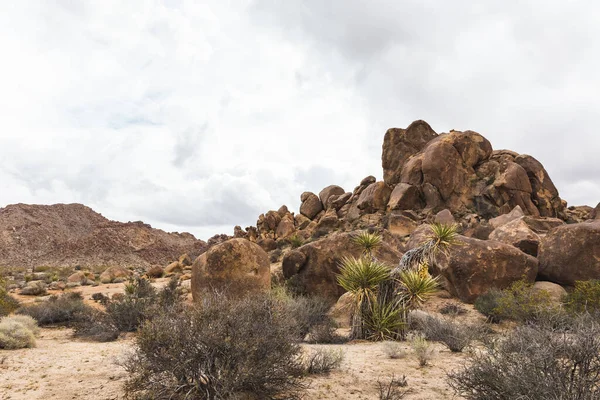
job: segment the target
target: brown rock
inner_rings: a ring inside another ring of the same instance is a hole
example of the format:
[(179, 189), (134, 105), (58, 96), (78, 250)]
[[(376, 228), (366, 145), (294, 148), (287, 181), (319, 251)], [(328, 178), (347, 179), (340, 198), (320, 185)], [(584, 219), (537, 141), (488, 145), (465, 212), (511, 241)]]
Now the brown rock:
[(376, 182), (376, 178), (373, 176), (368, 176), (364, 178), (361, 181), (359, 186), (366, 187)]
[(460, 236), (461, 245), (454, 246), (450, 249), (448, 257), (443, 255), (438, 257), (438, 262), (431, 267), (434, 273), (443, 276), (446, 282), (449, 292), (466, 302), (472, 302), (482, 294), (494, 287), (501, 289), (508, 287), (514, 282), (524, 278), (532, 283), (538, 271), (538, 262), (536, 258), (526, 254), (512, 246), (500, 242), (488, 240), (486, 241)]
[(384, 173), (384, 182), (390, 185), (394, 185), (400, 182), (403, 167), (410, 157), (422, 150), (428, 142), (437, 137), (437, 134), (425, 121), (420, 120), (412, 122), (407, 129), (392, 128), (387, 131), (384, 137), (384, 141), (382, 151), (382, 165)]
[(290, 213), (282, 218), (277, 228), (275, 233), (277, 238), (286, 238), (291, 235), (295, 232), (295, 227), (294, 220)]
[(345, 192), (345, 190), (339, 186), (335, 185), (330, 185), (321, 190), (319, 194), (319, 198), (323, 206), (326, 207), (328, 204), (329, 197), (343, 195)]
[(78, 271), (70, 275), (67, 279), (67, 283), (78, 283), (82, 285), (89, 285), (93, 283), (94, 283), (95, 279), (94, 274), (90, 272)]
[(537, 257), (540, 238), (538, 234), (531, 230), (522, 217), (502, 225), (494, 230), (489, 236), (489, 240), (496, 240), (511, 245), (532, 256)]
[(598, 203), (594, 209), (590, 212), (589, 217), (589, 218), (593, 220), (597, 220), (600, 219), (600, 203)]
[(404, 215), (396, 213), (393, 213), (388, 216), (388, 223), (386, 227), (392, 234), (402, 237), (407, 236), (413, 233), (417, 228), (418, 224), (412, 219)]
[(323, 206), (318, 196), (313, 193), (309, 192), (304, 192), (301, 197), (302, 201), (300, 208), (300, 213), (308, 218), (312, 220), (317, 214), (323, 210)]
[(265, 227), (267, 231), (275, 231), (281, 220), (281, 218), (280, 214), (276, 211), (271, 210), (266, 213), (264, 219), (264, 227)]
[(387, 211), (398, 210), (407, 210), (422, 209), (424, 205), (422, 194), (418, 187), (407, 183), (398, 183), (391, 193), (390, 196), (387, 207)]
[(164, 271), (162, 267), (158, 266), (152, 266), (146, 273), (146, 275), (150, 278), (160, 278), (164, 275)]
[(114, 266), (106, 269), (100, 276), (100, 280), (103, 284), (112, 283), (117, 279), (122, 280), (129, 278), (132, 274), (131, 271), (123, 267)]
[[(282, 263), (284, 275), (286, 279), (294, 278), (307, 294), (322, 296), (334, 304), (344, 291), (337, 283), (336, 275), (339, 271), (340, 263), (345, 256), (353, 256), (357, 257), (362, 253), (352, 240), (353, 233), (346, 232), (327, 237), (307, 244), (287, 253), (284, 257)], [(387, 263), (391, 266), (395, 266), (399, 261), (401, 254), (388, 244), (384, 242), (375, 255), (379, 260)]]
[(298, 227), (296, 228), (300, 230), (304, 229), (310, 224), (311, 220), (301, 214), (297, 214), (294, 217), (296, 226)]
[(561, 286), (557, 284), (551, 282), (545, 281), (536, 281), (533, 286), (533, 290), (538, 291), (546, 291), (550, 296), (553, 301), (557, 303), (562, 303), (563, 297), (567, 295), (567, 291)]
[(451, 225), (457, 223), (449, 209), (444, 209), (436, 214), (434, 221), (436, 223), (448, 225)]
[(276, 249), (277, 248), (277, 244), (275, 240), (270, 238), (266, 238), (258, 240), (257, 244), (266, 252), (268, 252)]
[(181, 273), (183, 272), (183, 268), (182, 264), (178, 261), (177, 261), (170, 263), (164, 270), (164, 274), (168, 276), (177, 273)]
[(369, 185), (361, 194), (356, 204), (357, 208), (363, 212), (360, 213), (373, 213), (378, 211), (385, 210), (388, 203), (391, 190), (384, 182), (376, 182)]
[(526, 172), (532, 188), (532, 198), (536, 205), (540, 215), (544, 217), (558, 217), (563, 209), (558, 191), (541, 163), (530, 155), (520, 155), (515, 158), (515, 163), (519, 164)]
[[(461, 156), (453, 145), (451, 136), (443, 135), (438, 138), (427, 145), (423, 152), (422, 170), (424, 182), (428, 183), (435, 187), (444, 201), (449, 200), (453, 194), (459, 195), (468, 188), (469, 176), (473, 174), (464, 166)], [(433, 206), (428, 204), (429, 207)]]
[(290, 214), (288, 207), (286, 205), (282, 205), (277, 211), (278, 215), (283, 218), (286, 215)]
[(547, 232), (556, 227), (561, 226), (566, 223), (560, 219), (556, 218), (544, 217), (539, 217), (525, 216), (521, 218), (527, 225), (530, 229), (539, 234), (543, 234)]
[(270, 266), (267, 253), (256, 244), (244, 239), (232, 239), (213, 247), (196, 259), (193, 264), (192, 269), (191, 289), (194, 301), (198, 302), (208, 290), (224, 290), (235, 296), (241, 296), (249, 292), (270, 290)]
[(352, 192), (348, 192), (338, 196), (331, 196), (328, 201), (327, 208), (333, 208), (336, 210), (340, 210), (348, 201), (352, 196)]
[(347, 292), (343, 294), (331, 308), (328, 313), (331, 318), (335, 321), (338, 328), (350, 328), (353, 312), (353, 308), (355, 303), (354, 298), (352, 294)]
[(187, 254), (184, 254), (180, 256), (178, 260), (180, 264), (184, 267), (189, 266), (191, 266), (193, 262), (192, 261), (191, 257)]
[(578, 280), (600, 279), (600, 221), (594, 221), (560, 226), (552, 230), (541, 240), (539, 249), (540, 271), (539, 275), (541, 279), (564, 285), (572, 285)]
[(516, 219), (522, 218), (525, 215), (522, 210), (520, 206), (516, 206), (513, 210), (506, 214), (501, 215), (495, 218), (489, 219), (489, 223), (493, 228), (497, 228)]

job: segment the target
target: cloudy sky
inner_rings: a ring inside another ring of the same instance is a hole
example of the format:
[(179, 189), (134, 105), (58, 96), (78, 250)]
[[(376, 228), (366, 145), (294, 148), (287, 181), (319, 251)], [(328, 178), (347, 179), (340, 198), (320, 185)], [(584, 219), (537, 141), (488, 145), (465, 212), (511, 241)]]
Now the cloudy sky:
[(351, 191), (365, 175), (382, 176), (380, 159), (382, 138), (387, 127), (405, 127), (415, 119), (426, 119), (437, 132), (472, 129), (488, 137), (495, 149), (506, 148), (533, 155), (545, 165), (561, 194), (572, 206), (600, 202), (600, 136), (597, 131), (600, 103), (600, 3), (593, 1), (496, 1), (358, 0), (120, 1), (19, 0), (0, 4), (0, 207), (13, 203), (85, 203), (112, 220), (141, 220), (169, 231), (189, 231), (204, 239), (221, 232), (231, 234), (234, 225), (254, 225), (259, 214), (284, 204), (297, 211), (301, 192), (336, 183)]

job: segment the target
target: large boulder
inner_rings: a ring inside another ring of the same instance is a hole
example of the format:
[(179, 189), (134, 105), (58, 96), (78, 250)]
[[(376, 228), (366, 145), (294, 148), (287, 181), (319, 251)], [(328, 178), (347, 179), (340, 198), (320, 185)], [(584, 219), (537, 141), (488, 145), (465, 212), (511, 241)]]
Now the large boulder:
[(600, 219), (586, 222), (560, 226), (550, 231), (540, 242), (539, 255), (540, 265), (539, 278), (563, 285), (572, 285), (579, 280), (600, 279)]
[(270, 290), (270, 265), (268, 255), (260, 246), (245, 239), (235, 238), (214, 246), (197, 258), (193, 263), (192, 270), (191, 288), (194, 301), (198, 301), (208, 291), (214, 289), (223, 290), (235, 296), (241, 296), (249, 292), (266, 290)]
[(317, 195), (311, 192), (304, 192), (301, 196), (301, 200), (302, 202), (300, 208), (300, 213), (310, 219), (314, 219), (323, 209), (323, 205)]
[(526, 172), (532, 187), (532, 199), (536, 205), (541, 217), (557, 217), (562, 214), (563, 208), (558, 191), (549, 176), (547, 172), (541, 163), (533, 157), (529, 155), (520, 155), (515, 158), (515, 163), (519, 164)]
[(496, 241), (471, 238), (459, 236), (459, 244), (450, 249), (448, 255), (441, 254), (432, 268), (432, 272), (443, 277), (446, 282), (449, 292), (466, 302), (472, 302), (478, 297), (492, 288), (504, 289), (516, 281), (522, 279), (533, 282), (538, 272), (538, 262), (536, 258), (526, 254), (510, 245)]
[(425, 121), (417, 120), (410, 124), (407, 129), (396, 128), (392, 128), (387, 131), (384, 137), (382, 156), (382, 164), (384, 177), (384, 181), (390, 185), (394, 185), (400, 182), (400, 176), (404, 165), (411, 156), (421, 151), (428, 142), (438, 135)]
[(338, 196), (342, 195), (346, 192), (345, 191), (342, 187), (335, 185), (330, 185), (321, 190), (319, 194), (319, 198), (324, 208), (327, 208), (328, 204), (329, 198), (333, 196)]
[(385, 210), (388, 203), (391, 192), (391, 190), (385, 182), (380, 181), (371, 184), (363, 191), (358, 199), (356, 206), (363, 213), (373, 213)]
[[(361, 255), (361, 249), (354, 243), (352, 239), (355, 232), (345, 232), (309, 243), (287, 253), (284, 257), (282, 263), (283, 274), (286, 279), (294, 279), (301, 289), (310, 295), (319, 295), (330, 301), (332, 305), (345, 292), (337, 283), (336, 275), (339, 271), (342, 260), (345, 256), (353, 256), (357, 257)], [(385, 241), (375, 254), (377, 258), (393, 267), (398, 264), (401, 254)]]
[(108, 268), (101, 274), (99, 278), (102, 284), (115, 283), (122, 282), (126, 280), (132, 275), (131, 271), (123, 267), (118, 266), (114, 266)]
[(538, 234), (531, 229), (523, 218), (516, 219), (497, 228), (489, 235), (489, 239), (499, 241), (513, 246), (530, 255), (537, 257), (540, 238)]
[(407, 183), (399, 183), (394, 188), (390, 195), (387, 207), (388, 211), (399, 210), (406, 210), (421, 209), (424, 207), (423, 198), (421, 191), (418, 187)]

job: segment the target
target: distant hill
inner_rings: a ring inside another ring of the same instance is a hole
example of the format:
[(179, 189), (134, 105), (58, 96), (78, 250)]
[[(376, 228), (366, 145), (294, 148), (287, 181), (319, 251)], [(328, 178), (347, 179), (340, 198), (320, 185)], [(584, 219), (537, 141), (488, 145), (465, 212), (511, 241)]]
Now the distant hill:
[(188, 253), (193, 256), (202, 253), (207, 247), (206, 242), (196, 239), (191, 233), (168, 233), (141, 222), (129, 222), (125, 223), (109, 220), (90, 208), (80, 204), (33, 205), (23, 204), (13, 204), (0, 209), (0, 266), (23, 267), (50, 266), (80, 266), (85, 267), (122, 265), (122, 266), (147, 267), (151, 265), (165, 265), (176, 259), (183, 253)]

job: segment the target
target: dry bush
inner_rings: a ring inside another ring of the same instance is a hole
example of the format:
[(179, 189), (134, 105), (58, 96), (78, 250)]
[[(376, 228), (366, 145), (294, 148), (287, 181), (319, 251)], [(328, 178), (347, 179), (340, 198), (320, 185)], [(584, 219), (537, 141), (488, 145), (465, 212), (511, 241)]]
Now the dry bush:
[(406, 352), (402, 347), (400, 343), (392, 341), (384, 341), (381, 346), (386, 356), (392, 359), (398, 359), (406, 357)]
[(591, 400), (600, 398), (600, 326), (596, 320), (588, 315), (583, 315), (557, 330), (554, 321), (540, 323), (538, 322), (519, 327), (504, 338), (486, 343), (485, 351), (472, 354), (469, 366), (449, 374), (449, 383), (459, 394), (470, 400), (501, 400), (524, 399), (532, 400), (561, 399)]
[(379, 400), (399, 400), (404, 399), (409, 392), (410, 391), (404, 388), (408, 385), (405, 376), (398, 377), (397, 379), (393, 374), (390, 379), (386, 382), (379, 380), (377, 382), (378, 392), (378, 396)]
[(130, 279), (125, 287), (125, 295), (119, 299), (107, 303), (106, 308), (106, 312), (119, 331), (128, 332), (136, 331), (141, 324), (152, 314), (152, 305), (156, 302), (157, 294), (155, 289), (148, 280), (140, 277)]
[(466, 309), (460, 305), (455, 303), (445, 303), (439, 310), (440, 314), (452, 316), (456, 316), (463, 315), (467, 313), (467, 309)]
[(483, 333), (482, 327), (478, 325), (454, 321), (450, 319), (433, 317), (434, 316), (427, 316), (419, 320), (418, 328), (424, 335), (427, 340), (439, 342), (443, 344), (453, 352), (460, 352), (466, 347), (470, 345), (472, 341), (480, 337)]
[(36, 320), (40, 326), (53, 324), (77, 322), (93, 312), (92, 308), (84, 304), (81, 294), (77, 292), (73, 292), (64, 294), (58, 297), (54, 295), (47, 300), (40, 303), (23, 307), (16, 312), (19, 314), (28, 315)]
[(600, 280), (590, 280), (588, 281), (576, 281), (574, 290), (566, 296), (564, 300), (567, 309), (572, 312), (577, 313), (581, 313), (585, 312), (596, 313), (600, 312)]
[(305, 366), (307, 374), (327, 374), (333, 370), (339, 368), (344, 359), (344, 352), (340, 349), (325, 349), (321, 348), (312, 351), (305, 357)]
[(427, 341), (423, 335), (419, 334), (412, 334), (409, 338), (410, 344), (418, 360), (421, 367), (428, 365), (435, 355), (435, 351), (431, 344)]
[(33, 326), (30, 320), (26, 320), (23, 318), (16, 318), (11, 316), (0, 318), (0, 349), (4, 349), (8, 350), (35, 347), (35, 333), (28, 327)]
[(74, 325), (74, 336), (77, 337), (98, 342), (108, 342), (116, 340), (119, 336), (120, 332), (112, 319), (104, 312), (97, 310), (90, 310), (92, 311), (79, 319)]
[(5, 286), (5, 282), (0, 275), (0, 317), (5, 316), (11, 313), (16, 310), (19, 306), (18, 300), (11, 296), (7, 291)]
[(165, 312), (159, 313), (141, 327), (136, 338), (135, 351), (124, 364), (130, 376), (125, 385), (127, 398), (140, 399), (233, 399), (251, 395), (255, 398), (266, 399), (282, 394), (292, 399), (301, 386), (301, 378), (304, 372), (300, 359), (300, 347), (296, 342), (297, 333), (290, 323), (290, 318), (281, 302), (269, 296), (257, 294), (243, 299), (231, 299), (222, 295), (206, 296), (200, 304), (181, 313)]

